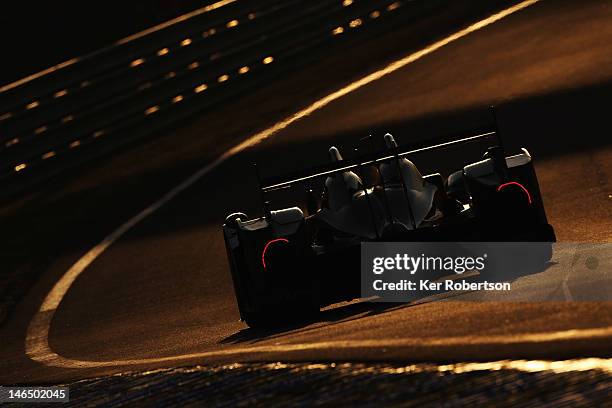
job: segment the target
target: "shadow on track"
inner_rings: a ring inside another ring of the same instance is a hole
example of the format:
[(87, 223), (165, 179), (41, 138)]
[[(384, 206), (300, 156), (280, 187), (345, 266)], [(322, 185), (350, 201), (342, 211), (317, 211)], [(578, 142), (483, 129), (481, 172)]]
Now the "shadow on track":
[[(452, 299), (467, 293), (479, 293), (477, 292), (441, 292), (435, 293), (425, 291), (421, 292), (413, 292), (408, 303), (378, 302), (363, 299), (359, 301), (340, 303), (321, 310), (318, 319), (300, 322), (275, 328), (249, 328), (243, 329), (223, 339), (218, 343), (225, 344), (255, 343), (290, 334), (304, 333), (320, 329), (324, 327), (347, 322), (358, 319), (382, 314), (402, 308), (413, 307), (425, 303)], [(513, 282), (521, 277), (544, 272), (557, 263), (554, 262), (532, 264), (528, 269), (517, 271), (511, 276), (506, 276), (507, 282)]]
[(246, 328), (221, 340), (220, 344), (238, 344), (246, 342), (257, 342), (288, 334), (299, 333), (303, 333), (319, 329), (323, 326), (328, 326), (368, 316), (372, 316), (405, 307), (410, 307), (410, 304), (398, 303), (378, 303), (363, 301), (339, 305), (332, 308), (324, 309), (319, 314), (320, 318), (315, 321), (306, 321), (294, 324), (276, 328)]

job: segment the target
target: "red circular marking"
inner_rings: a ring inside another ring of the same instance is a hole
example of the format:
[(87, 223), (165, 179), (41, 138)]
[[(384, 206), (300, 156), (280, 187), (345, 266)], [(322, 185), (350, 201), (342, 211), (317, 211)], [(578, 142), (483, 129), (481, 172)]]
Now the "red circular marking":
[(497, 187), (498, 192), (508, 186), (513, 185), (520, 187), (527, 197), (530, 205), (532, 204), (532, 198), (529, 192), (526, 187), (525, 188), (522, 184), (515, 181), (510, 181), (512, 182), (507, 182), (502, 184)]
[(281, 242), (288, 243), (289, 241), (288, 239), (284, 238), (277, 238), (271, 240), (267, 242), (263, 249), (261, 258), (264, 269), (266, 268), (265, 255), (270, 245), (277, 242)]

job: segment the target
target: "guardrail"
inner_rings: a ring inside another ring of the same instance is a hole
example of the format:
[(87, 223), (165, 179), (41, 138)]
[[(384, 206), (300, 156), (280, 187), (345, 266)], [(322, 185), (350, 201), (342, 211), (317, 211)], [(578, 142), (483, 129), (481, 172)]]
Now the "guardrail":
[(223, 0), (163, 25), (120, 41), (112, 46), (91, 55), (70, 61), (37, 77), (30, 78), (0, 89), (0, 182), (6, 183), (13, 179), (46, 176), (62, 167), (61, 162), (65, 164), (95, 156), (205, 108), (230, 96), (266, 82), (283, 70), (305, 61), (310, 51), (384, 21), (387, 16), (403, 9), (409, 13), (423, 9), (416, 1), (372, 0), (322, 0), (315, 2), (304, 0), (259, 0), (255, 2), (240, 0)]

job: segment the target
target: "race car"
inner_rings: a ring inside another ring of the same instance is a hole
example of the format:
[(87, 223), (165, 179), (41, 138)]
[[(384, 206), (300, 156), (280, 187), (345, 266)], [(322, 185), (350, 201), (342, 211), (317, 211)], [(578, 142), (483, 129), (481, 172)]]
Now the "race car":
[[(414, 149), (400, 148), (391, 134), (384, 135), (384, 150), (345, 161), (336, 146), (329, 149), (331, 164), (326, 169), (275, 182), (259, 181), (264, 208), (263, 216), (251, 219), (243, 213), (231, 213), (225, 220), (223, 231), (232, 278), (241, 318), (249, 327), (272, 327), (315, 318), (322, 307), (360, 297), (360, 248), (362, 242), (556, 242), (554, 230), (547, 220), (531, 155), (525, 148), (515, 155), (506, 156), (499, 134), (495, 130)], [(431, 153), (472, 142), (492, 139), (481, 158), (444, 177), (439, 172), (423, 176), (409, 157), (424, 152)], [(272, 210), (267, 198), (271, 193), (304, 188), (307, 196), (294, 206)], [(314, 187), (322, 184), (320, 194)]]

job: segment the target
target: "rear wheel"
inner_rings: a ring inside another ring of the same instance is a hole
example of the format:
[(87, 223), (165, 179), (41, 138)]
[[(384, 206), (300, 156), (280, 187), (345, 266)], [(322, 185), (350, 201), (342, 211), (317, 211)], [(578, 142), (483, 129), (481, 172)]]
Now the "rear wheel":
[(295, 265), (295, 258), (291, 264), (285, 264), (282, 259), (271, 256), (266, 270), (259, 283), (265, 285), (265, 290), (252, 290), (250, 303), (251, 309), (242, 315), (249, 327), (267, 327), (267, 328), (288, 326), (313, 321), (319, 317), (320, 305), (319, 282), (310, 275), (308, 269)]

